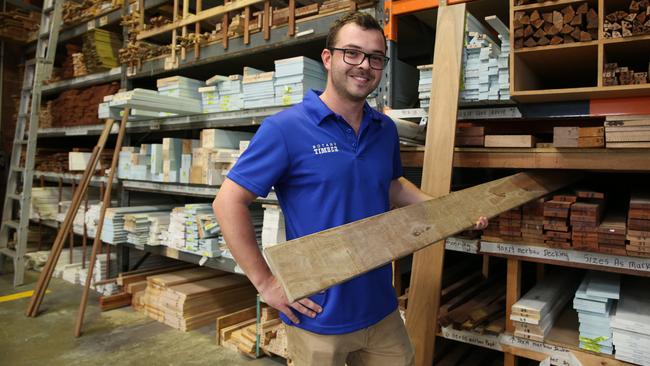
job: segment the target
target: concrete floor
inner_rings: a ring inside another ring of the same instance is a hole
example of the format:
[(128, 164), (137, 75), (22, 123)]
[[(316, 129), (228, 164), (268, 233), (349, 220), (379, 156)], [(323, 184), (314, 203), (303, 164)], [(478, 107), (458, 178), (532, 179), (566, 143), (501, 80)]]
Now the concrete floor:
[[(30, 298), (14, 300), (0, 303), (0, 365), (14, 366), (29, 365), (67, 366), (82, 365), (200, 365), (223, 366), (280, 366), (286, 364), (283, 359), (271, 359), (267, 357), (251, 360), (235, 352), (215, 345), (215, 325), (184, 333), (155, 321), (129, 307), (101, 313), (98, 307), (98, 297), (94, 294), (90, 297), (84, 325), (84, 334), (79, 338), (74, 338), (73, 331), (81, 295), (82, 287), (54, 278), (50, 285), (51, 292), (46, 295), (41, 308), (41, 315), (36, 318), (27, 318), (24, 313)], [(33, 290), (39, 274), (28, 270), (25, 285), (16, 288), (12, 286), (12, 274), (0, 274), (0, 296)]]

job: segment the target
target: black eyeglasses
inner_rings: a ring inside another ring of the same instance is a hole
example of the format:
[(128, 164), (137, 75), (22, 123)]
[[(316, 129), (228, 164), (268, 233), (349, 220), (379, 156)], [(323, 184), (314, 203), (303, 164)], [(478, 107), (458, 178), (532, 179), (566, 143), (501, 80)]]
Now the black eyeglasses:
[(344, 62), (350, 65), (357, 66), (363, 63), (366, 58), (369, 60), (369, 64), (372, 69), (379, 70), (383, 70), (389, 62), (389, 57), (380, 54), (376, 54), (366, 53), (356, 49), (342, 48), (329, 48), (332, 52), (337, 50), (342, 51), (344, 56), (343, 59)]

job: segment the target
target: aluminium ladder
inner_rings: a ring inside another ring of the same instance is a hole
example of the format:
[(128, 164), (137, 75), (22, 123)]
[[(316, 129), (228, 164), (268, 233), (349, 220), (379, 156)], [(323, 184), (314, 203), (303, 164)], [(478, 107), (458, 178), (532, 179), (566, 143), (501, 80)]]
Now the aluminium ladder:
[[(51, 76), (62, 19), (62, 8), (63, 0), (44, 0), (40, 26), (38, 33), (36, 52), (34, 59), (28, 60), (25, 66), (18, 117), (16, 124), (11, 157), (8, 174), (0, 231), (0, 269), (4, 263), (3, 255), (13, 259), (14, 269), (14, 286), (22, 285), (24, 278), (24, 255), (26, 254), (35, 156), (39, 114), (43, 80), (47, 80)], [(19, 191), (20, 175), (22, 175), (22, 189)]]

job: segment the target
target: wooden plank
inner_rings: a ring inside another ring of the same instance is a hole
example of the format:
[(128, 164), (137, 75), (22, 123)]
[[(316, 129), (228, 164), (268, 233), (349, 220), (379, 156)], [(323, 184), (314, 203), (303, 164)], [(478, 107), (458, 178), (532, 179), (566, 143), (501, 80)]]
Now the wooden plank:
[(536, 140), (534, 136), (530, 135), (485, 135), (484, 140), (484, 147), (514, 147), (531, 148), (535, 146)]
[(281, 283), (291, 301), (303, 298), (371, 270), (473, 226), (479, 216), (493, 217), (501, 213), (543, 196), (574, 181), (578, 175), (545, 172), (517, 174), (418, 204), (405, 207), (386, 213), (266, 248), (265, 252), (271, 268)]
[(223, 338), (221, 338), (221, 330), (232, 326), (236, 324), (256, 318), (256, 306), (252, 306), (236, 312), (216, 318), (216, 330), (217, 344), (221, 344)]
[[(428, 116), (427, 140), (424, 157), (423, 168), (422, 190), (433, 197), (443, 196), (450, 191), (454, 146), (454, 135), (456, 123), (463, 49), (465, 36), (466, 4), (459, 4), (450, 6), (443, 5), (438, 8), (434, 54), (432, 76), (432, 85), (436, 85), (431, 92)], [(410, 296), (406, 319), (406, 326), (415, 351), (416, 366), (432, 365), (435, 345), (435, 336), (437, 329), (438, 309), (440, 305), (440, 293), (442, 289), (442, 271), (444, 262), (445, 244), (441, 241), (430, 247), (414, 254), (410, 285)]]

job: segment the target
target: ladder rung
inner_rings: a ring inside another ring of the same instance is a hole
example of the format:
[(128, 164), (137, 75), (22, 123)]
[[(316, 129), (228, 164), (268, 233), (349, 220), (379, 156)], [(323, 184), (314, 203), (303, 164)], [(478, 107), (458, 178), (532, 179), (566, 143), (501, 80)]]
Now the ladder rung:
[(21, 144), (26, 145), (28, 144), (28, 140), (14, 140), (14, 144)]
[(21, 194), (13, 193), (7, 193), (7, 197), (14, 200), (19, 201), (22, 199), (22, 195)]
[(6, 248), (0, 248), (0, 254), (6, 255), (7, 256), (13, 258), (16, 256), (16, 251), (12, 249)]
[(25, 167), (12, 166), (11, 169), (12, 171), (17, 172), (25, 173)]
[(32, 90), (32, 86), (26, 86), (28, 87), (23, 87), (21, 90), (24, 92), (30, 91)]
[(3, 222), (6, 226), (10, 227), (16, 230), (19, 230), (20, 226), (20, 223), (16, 221), (10, 220), (8, 220)]

